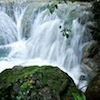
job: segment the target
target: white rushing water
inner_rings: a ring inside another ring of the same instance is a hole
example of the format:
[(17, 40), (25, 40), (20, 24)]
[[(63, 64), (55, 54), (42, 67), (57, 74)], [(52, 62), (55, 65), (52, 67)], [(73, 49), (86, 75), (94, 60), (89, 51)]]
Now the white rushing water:
[[(90, 12), (84, 10), (89, 6), (85, 5), (81, 6), (80, 4), (76, 3), (68, 3), (68, 5), (64, 4), (59, 4), (53, 13), (50, 13), (50, 10), (47, 5), (35, 8), (34, 8), (32, 4), (21, 7), (21, 6), (17, 8), (17, 6), (13, 7), (13, 14), (11, 18), (11, 13), (9, 17), (10, 9), (8, 14), (6, 10), (7, 9), (1, 9), (0, 14), (0, 72), (7, 68), (11, 68), (15, 65), (21, 65), (25, 66), (34, 65), (50, 65), (57, 66), (62, 70), (70, 75), (73, 79), (77, 86), (78, 84), (80, 88), (87, 84), (87, 82), (88, 78), (81, 61), (82, 57), (82, 51), (84, 47), (89, 40), (89, 35), (90, 31), (86, 26), (89, 20)], [(68, 33), (69, 37), (63, 36), (65, 30), (67, 34)], [(86, 78), (80, 81), (80, 77), (83, 76)]]

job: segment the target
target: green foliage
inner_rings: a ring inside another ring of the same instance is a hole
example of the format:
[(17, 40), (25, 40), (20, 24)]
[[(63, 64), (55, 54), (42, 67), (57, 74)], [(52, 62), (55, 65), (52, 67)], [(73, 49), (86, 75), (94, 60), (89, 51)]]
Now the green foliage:
[(70, 33), (70, 30), (69, 30), (65, 28), (66, 29), (64, 29), (61, 31), (64, 37), (65, 35), (67, 39), (68, 38)]
[(64, 0), (55, 0), (59, 3), (60, 3)]
[(77, 0), (69, 0), (73, 2), (79, 1)]
[[(50, 5), (48, 6), (48, 10), (49, 8), (51, 15), (53, 13), (56, 8), (57, 10), (57, 4), (62, 3), (66, 3), (67, 5), (67, 1), (65, 0), (56, 0), (56, 2), (54, 2)], [(72, 0), (70, 1), (75, 2), (77, 0)]]
[(86, 98), (84, 94), (80, 95), (77, 93), (72, 93), (72, 95), (74, 99), (75, 100), (86, 100)]
[(80, 91), (75, 91), (75, 89), (71, 88), (70, 89), (70, 94), (72, 95), (73, 99), (74, 100), (86, 100), (86, 97), (84, 93)]
[(51, 14), (53, 13), (56, 8), (56, 4), (52, 3), (54, 4), (49, 5), (48, 8)]

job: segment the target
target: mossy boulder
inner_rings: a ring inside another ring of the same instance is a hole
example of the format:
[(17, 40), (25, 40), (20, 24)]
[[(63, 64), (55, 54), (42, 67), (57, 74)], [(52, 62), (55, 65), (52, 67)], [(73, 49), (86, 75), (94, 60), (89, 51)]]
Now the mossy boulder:
[[(85, 98), (84, 94), (80, 91), (77, 88), (72, 80), (67, 74), (63, 72), (59, 69), (57, 67), (47, 66), (40, 66), (42, 67), (36, 66), (29, 66), (31, 67), (18, 68), (14, 67), (13, 69), (8, 69), (4, 71), (0, 74), (0, 100), (82, 100), (80, 99), (74, 99), (77, 98), (81, 98), (83, 94), (83, 98)], [(81, 99), (84, 100), (86, 99)]]

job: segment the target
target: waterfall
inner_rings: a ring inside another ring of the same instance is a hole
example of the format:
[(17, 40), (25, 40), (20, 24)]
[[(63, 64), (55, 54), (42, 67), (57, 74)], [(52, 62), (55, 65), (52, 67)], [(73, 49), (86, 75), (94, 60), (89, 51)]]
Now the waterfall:
[[(48, 9), (48, 4), (41, 4), (41, 6), (36, 7), (32, 6), (35, 4), (26, 4), (28, 3), (18, 5), (14, 4), (13, 4), (12, 8), (7, 5), (3, 6), (0, 5), (1, 10), (0, 11), (0, 71), (4, 70), (4, 69), (13, 67), (15, 65), (29, 66), (30, 65), (50, 65), (59, 67), (62, 70), (70, 75), (74, 81), (77, 86), (78, 84), (79, 88), (81, 88), (88, 83), (88, 78), (87, 74), (84, 69), (84, 67), (82, 64), (82, 52), (85, 46), (91, 38), (90, 39), (91, 35), (90, 34), (91, 30), (87, 27), (87, 23), (90, 21), (90, 17), (92, 16), (90, 11), (86, 10), (92, 6), (90, 4), (86, 4), (74, 3), (68, 2), (68, 4), (59, 4), (55, 6), (57, 6), (51, 14), (50, 9), (49, 7)], [(6, 6), (10, 7), (9, 14), (6, 10)], [(63, 35), (67, 33), (68, 37), (67, 37)], [(80, 81), (81, 77), (85, 78)]]

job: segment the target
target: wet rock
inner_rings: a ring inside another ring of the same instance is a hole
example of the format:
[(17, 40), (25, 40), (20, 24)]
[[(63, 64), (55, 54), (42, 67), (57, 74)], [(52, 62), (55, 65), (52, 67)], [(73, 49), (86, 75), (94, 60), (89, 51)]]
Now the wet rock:
[(100, 71), (90, 83), (86, 91), (86, 96), (87, 100), (100, 100)]
[(15, 69), (22, 69), (24, 67), (20, 65), (16, 65), (12, 68)]
[(87, 24), (87, 28), (88, 26), (91, 30), (92, 28), (92, 31), (99, 26), (97, 24), (95, 21), (90, 22), (90, 20)]
[(85, 24), (88, 22), (89, 25), (89, 21), (93, 24), (91, 21), (91, 20), (93, 17), (93, 16), (92, 12), (84, 12), (79, 18), (78, 20), (80, 24), (84, 25)]
[(95, 71), (95, 72), (98, 71), (99, 68), (97, 67), (99, 67), (98, 62), (97, 64), (95, 60), (91, 58), (88, 58), (83, 60), (84, 65), (87, 65), (88, 66), (87, 70), (88, 69)]
[(88, 76), (89, 80), (91, 80), (95, 77), (98, 72), (98, 71), (100, 68), (100, 56), (99, 55), (100, 47), (97, 41), (93, 40), (87, 44), (84, 50), (83, 57), (83, 59), (84, 69)]
[(91, 58), (97, 54), (98, 54), (99, 48), (98, 42), (94, 40), (93, 40), (87, 44), (84, 50), (83, 57), (84, 58)]

